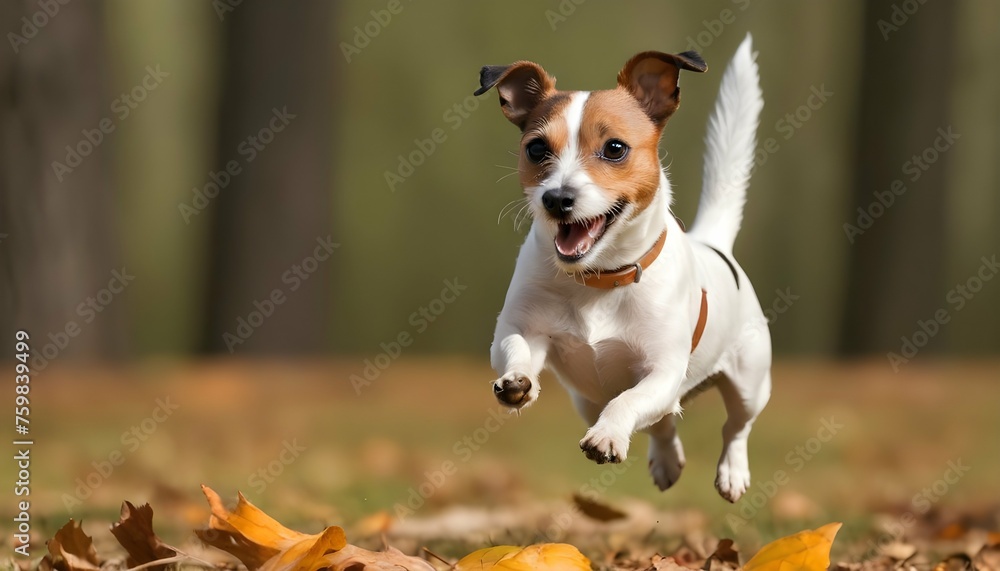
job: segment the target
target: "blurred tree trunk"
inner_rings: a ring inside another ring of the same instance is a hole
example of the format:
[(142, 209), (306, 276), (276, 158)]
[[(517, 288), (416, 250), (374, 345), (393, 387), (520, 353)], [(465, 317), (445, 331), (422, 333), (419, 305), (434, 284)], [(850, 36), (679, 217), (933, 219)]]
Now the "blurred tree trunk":
[[(97, 127), (116, 124), (111, 106), (113, 98), (106, 90), (104, 2), (52, 3), (60, 11), (49, 15), (33, 0), (0, 3), (0, 16), (6, 41), (0, 49), (0, 265), (0, 326), (5, 336), (22, 327), (29, 330), (35, 355), (44, 353), (44, 364), (74, 354), (113, 356), (124, 349), (123, 293), (100, 296), (115, 272), (123, 272), (115, 241), (115, 195), (110, 179), (109, 157), (116, 133), (101, 134)], [(67, 145), (80, 155), (68, 158)], [(89, 297), (96, 305), (87, 307)]]
[(334, 3), (319, 1), (284, 3), (244, 2), (223, 15), (225, 31), (216, 179), (223, 188), (211, 204), (212, 221), (203, 347), (205, 351), (310, 353), (325, 350), (330, 313), (331, 273), (339, 253), (333, 252), (327, 260), (306, 260), (319, 250), (321, 258), (329, 249), (320, 246), (334, 236), (331, 226), (331, 158), (333, 83), (331, 32)]
[[(859, 120), (856, 144), (854, 195), (847, 220), (859, 233), (844, 227), (852, 244), (849, 251), (847, 301), (841, 333), (841, 350), (848, 354), (900, 351), (901, 336), (912, 337), (919, 320), (926, 320), (945, 305), (946, 282), (945, 199), (948, 152), (928, 151), (950, 128), (949, 109), (952, 70), (954, 47), (955, 3), (929, 2), (923, 5), (915, 0), (869, 0), (865, 1)], [(869, 212), (870, 220), (857, 212), (859, 207)], [(878, 201), (876, 193), (882, 196), (887, 208)]]

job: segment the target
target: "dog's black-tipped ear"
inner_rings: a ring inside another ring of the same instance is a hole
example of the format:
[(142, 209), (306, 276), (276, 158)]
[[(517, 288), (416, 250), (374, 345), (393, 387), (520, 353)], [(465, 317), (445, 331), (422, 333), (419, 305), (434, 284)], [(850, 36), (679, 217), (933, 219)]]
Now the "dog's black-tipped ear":
[(499, 82), (503, 75), (511, 66), (507, 65), (488, 65), (482, 67), (480, 71), (480, 88), (475, 91), (473, 95), (478, 96), (485, 93)]
[(637, 54), (629, 60), (618, 74), (618, 84), (638, 100), (652, 120), (662, 127), (679, 106), (680, 102), (679, 74), (682, 69), (701, 73), (707, 71), (707, 65), (701, 56), (696, 51), (689, 51), (678, 54), (670, 54), (651, 51)]
[(555, 79), (546, 73), (542, 67), (530, 61), (520, 61), (507, 66), (484, 66), (480, 71), (480, 88), (473, 93), (477, 96), (483, 94), (493, 87), (497, 88), (502, 111), (509, 121), (524, 130), (527, 119), (533, 109), (555, 89)]

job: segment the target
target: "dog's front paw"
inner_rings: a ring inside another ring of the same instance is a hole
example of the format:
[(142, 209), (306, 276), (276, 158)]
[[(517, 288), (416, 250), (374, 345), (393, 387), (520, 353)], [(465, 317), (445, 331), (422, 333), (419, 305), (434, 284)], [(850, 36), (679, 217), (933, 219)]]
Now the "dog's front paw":
[(532, 382), (528, 376), (517, 373), (508, 373), (493, 382), (493, 388), (494, 394), (500, 404), (506, 406), (519, 409), (530, 404), (537, 398), (538, 392), (536, 384)]
[(587, 458), (600, 464), (609, 463), (619, 463), (626, 459), (629, 443), (628, 436), (615, 433), (597, 424), (589, 429), (585, 436), (580, 442), (580, 447), (584, 452)]

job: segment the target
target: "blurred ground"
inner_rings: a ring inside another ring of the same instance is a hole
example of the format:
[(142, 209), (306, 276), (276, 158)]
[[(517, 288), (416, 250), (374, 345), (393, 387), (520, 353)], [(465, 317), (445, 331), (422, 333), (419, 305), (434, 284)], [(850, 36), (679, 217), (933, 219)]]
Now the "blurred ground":
[[(181, 543), (208, 518), (199, 487), (203, 482), (234, 501), (237, 490), (285, 524), (308, 532), (336, 522), (361, 534), (379, 523), (367, 517), (380, 512), (404, 516), (388, 529), (397, 542), (440, 546), (466, 538), (477, 542), (559, 540), (578, 531), (600, 532), (606, 546), (614, 547), (613, 528), (628, 536), (627, 524), (597, 524), (568, 507), (567, 500), (576, 492), (624, 510), (653, 544), (696, 531), (723, 537), (740, 537), (748, 548), (782, 534), (832, 521), (845, 521), (833, 553), (855, 558), (897, 528), (906, 535), (955, 534), (972, 528), (1000, 532), (1000, 459), (996, 440), (1000, 432), (1000, 363), (909, 363), (897, 375), (882, 361), (852, 364), (782, 362), (774, 367), (774, 396), (750, 437), (754, 488), (735, 506), (720, 499), (712, 488), (724, 410), (714, 390), (691, 402), (679, 426), (689, 460), (682, 479), (667, 493), (657, 492), (645, 471), (645, 436), (635, 437), (627, 466), (598, 466), (586, 460), (576, 445), (585, 430), (556, 381), (543, 378), (543, 398), (519, 417), (498, 412), (488, 384), (493, 376), (487, 364), (473, 359), (399, 359), (357, 394), (349, 377), (363, 374), (364, 359), (317, 363), (220, 360), (195, 363), (149, 361), (129, 367), (53, 367), (33, 379), (31, 426), (34, 439), (31, 500), (39, 556), (44, 541), (70, 517), (81, 519), (90, 535), (106, 535), (106, 523), (115, 520), (122, 500), (153, 503), (156, 528), (166, 540)], [(0, 479), (13, 481), (12, 462), (0, 463)], [(0, 506), (3, 521), (13, 517), (13, 502)], [(10, 538), (5, 535), (0, 551), (10, 552)], [(906, 524), (909, 512), (921, 525)]]

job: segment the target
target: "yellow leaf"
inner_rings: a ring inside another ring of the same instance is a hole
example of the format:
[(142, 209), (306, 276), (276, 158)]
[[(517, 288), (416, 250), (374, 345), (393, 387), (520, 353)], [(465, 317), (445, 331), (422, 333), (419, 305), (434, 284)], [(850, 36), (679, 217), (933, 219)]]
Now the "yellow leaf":
[(205, 530), (196, 530), (196, 535), (210, 545), (228, 552), (240, 559), (250, 570), (262, 569), (267, 571), (294, 570), (308, 571), (328, 567), (322, 557), (347, 546), (346, 535), (341, 527), (331, 526), (318, 535), (305, 534), (286, 528), (251, 503), (240, 493), (236, 510), (229, 511), (215, 492), (206, 486), (201, 486), (211, 508), (209, 528)]
[(215, 492), (206, 486), (202, 487), (211, 509), (209, 529), (195, 531), (198, 537), (207, 543), (239, 558), (250, 571), (316, 571), (322, 569), (332, 571), (357, 571), (363, 569), (391, 569), (407, 571), (434, 571), (433, 567), (425, 561), (390, 548), (380, 552), (372, 552), (348, 544), (343, 528), (330, 526), (320, 534), (305, 534), (286, 528), (252, 504), (241, 493), (235, 510), (229, 511)]
[(572, 545), (548, 543), (532, 545), (524, 548), (513, 546), (499, 546), (478, 550), (461, 559), (454, 567), (454, 571), (528, 571), (532, 570), (551, 571), (589, 571), (591, 567), (590, 561)]
[(831, 523), (814, 530), (801, 532), (779, 539), (767, 544), (743, 566), (743, 571), (791, 571), (795, 570), (812, 571), (826, 571), (830, 564), (829, 556), (833, 541), (842, 523)]

